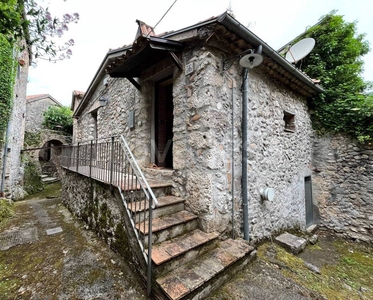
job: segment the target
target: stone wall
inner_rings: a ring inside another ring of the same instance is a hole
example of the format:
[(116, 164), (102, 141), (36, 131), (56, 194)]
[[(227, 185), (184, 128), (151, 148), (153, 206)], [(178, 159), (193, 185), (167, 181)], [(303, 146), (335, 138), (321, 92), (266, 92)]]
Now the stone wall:
[[(76, 142), (103, 138), (120, 135), (124, 135), (130, 147), (134, 154), (139, 160), (140, 165), (143, 166), (150, 164), (150, 143), (151, 109), (152, 91), (149, 86), (149, 83), (143, 83), (141, 94), (127, 79), (117, 78), (108, 78), (105, 86), (102, 82), (90, 99), (88, 104), (84, 112), (75, 125), (74, 129), (76, 137)], [(129, 112), (133, 110), (135, 113), (135, 128), (130, 129), (128, 125)], [(108, 100), (105, 106), (100, 106), (99, 99), (105, 96)]]
[[(183, 64), (193, 64), (193, 72), (185, 76), (183, 71), (174, 68), (173, 79), (174, 121), (173, 126), (173, 194), (185, 198), (187, 209), (198, 214), (200, 227), (206, 231), (218, 231), (225, 235), (231, 235), (233, 230), (237, 236), (243, 236), (241, 181), (241, 152), (242, 68), (236, 63), (228, 72), (222, 72), (223, 53), (219, 49), (206, 47), (196, 47), (183, 52)], [(311, 175), (312, 128), (305, 99), (268, 79), (259, 66), (249, 72), (249, 102), (248, 125), (249, 129), (248, 152), (249, 159), (248, 172), (250, 238), (256, 240), (270, 235), (276, 230), (305, 227), (305, 205), (304, 178)], [(78, 121), (77, 136), (78, 141), (124, 134), (141, 167), (146, 167), (151, 161), (150, 149), (151, 141), (152, 106), (154, 83), (140, 79), (141, 91), (137, 90), (127, 79), (110, 79), (101, 83), (91, 97), (87, 106)], [(259, 190), (266, 187), (275, 188), (275, 198), (273, 202), (262, 201)], [(128, 115), (131, 110), (135, 111), (135, 129), (128, 129)], [(295, 127), (285, 129), (284, 117), (293, 115)], [(99, 99), (104, 96), (109, 100), (105, 106), (99, 106)]]
[(126, 229), (125, 220), (114, 194), (115, 191), (111, 192), (108, 185), (90, 179), (84, 176), (68, 171), (63, 171), (62, 182), (62, 194), (63, 202), (76, 217), (83, 220), (88, 228), (96, 232), (113, 250), (132, 261), (136, 261), (133, 249), (137, 249), (135, 245), (129, 246), (134, 240), (128, 241), (128, 229)]
[[(234, 216), (235, 235), (242, 236), (242, 232), (241, 157), (241, 126), (242, 96), (240, 87), (242, 83), (241, 68), (236, 64), (225, 74), (220, 71), (221, 53), (214, 49), (202, 48), (188, 53), (188, 63), (193, 63), (195, 72), (179, 81), (175, 81), (174, 90), (174, 178), (175, 184), (174, 193), (186, 198), (188, 208), (199, 215), (202, 228), (207, 231), (218, 230), (229, 235), (232, 228), (232, 212)], [(260, 67), (249, 72), (248, 147), (249, 230), (251, 239), (260, 239), (278, 230), (296, 227), (305, 228), (305, 205), (304, 178), (311, 175), (312, 128), (305, 99), (272, 82), (264, 75)], [(273, 202), (261, 201), (260, 188), (270, 187), (275, 189), (275, 198)], [(295, 129), (285, 131), (284, 111), (295, 115)], [(232, 210), (232, 188), (234, 197)]]
[(57, 103), (46, 95), (45, 98), (38, 98), (34, 100), (33, 99), (27, 100), (26, 107), (26, 130), (29, 131), (37, 131), (43, 129), (43, 125), (42, 124), (44, 120), (44, 118), (43, 113), (51, 106), (57, 106)]
[(5, 183), (5, 187), (6, 195), (15, 200), (21, 199), (24, 197), (23, 182), (23, 170), (21, 166), (21, 150), (23, 146), (25, 125), (26, 101), (26, 93), (29, 63), (28, 54), (24, 50), (22, 57), (25, 63), (23, 66), (18, 66), (14, 91), (13, 105), (9, 123), (8, 144), (8, 154), (6, 166)]
[(362, 145), (342, 135), (337, 135), (332, 137), (320, 137), (315, 140), (313, 163), (314, 167), (313, 186), (313, 194), (318, 203), (321, 218), (320, 222), (320, 226), (341, 236), (362, 241), (373, 242), (373, 145)]

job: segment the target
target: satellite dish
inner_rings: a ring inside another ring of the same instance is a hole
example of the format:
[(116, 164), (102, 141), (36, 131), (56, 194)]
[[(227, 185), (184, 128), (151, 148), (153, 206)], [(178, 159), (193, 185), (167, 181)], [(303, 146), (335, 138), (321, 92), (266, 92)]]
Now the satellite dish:
[(290, 48), (285, 57), (288, 62), (292, 63), (296, 63), (300, 60), (304, 58), (306, 56), (311, 52), (315, 45), (315, 40), (312, 38), (305, 38), (295, 44)]

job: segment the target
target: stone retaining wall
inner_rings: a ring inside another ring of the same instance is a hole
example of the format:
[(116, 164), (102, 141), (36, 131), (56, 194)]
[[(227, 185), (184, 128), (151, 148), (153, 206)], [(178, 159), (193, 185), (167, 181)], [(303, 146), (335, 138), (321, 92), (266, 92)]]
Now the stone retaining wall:
[(125, 228), (124, 219), (114, 193), (109, 190), (109, 185), (93, 180), (92, 181), (87, 177), (65, 170), (62, 177), (62, 198), (64, 203), (73, 214), (78, 218), (83, 220), (88, 228), (94, 231), (115, 251), (125, 257), (133, 259), (133, 254), (130, 250), (129, 242)]
[(313, 190), (314, 198), (318, 203), (321, 218), (320, 223), (321, 227), (332, 231), (341, 236), (362, 241), (373, 242), (373, 145), (362, 145), (341, 135), (330, 137), (322, 137), (315, 140), (313, 163), (314, 167), (313, 186)]

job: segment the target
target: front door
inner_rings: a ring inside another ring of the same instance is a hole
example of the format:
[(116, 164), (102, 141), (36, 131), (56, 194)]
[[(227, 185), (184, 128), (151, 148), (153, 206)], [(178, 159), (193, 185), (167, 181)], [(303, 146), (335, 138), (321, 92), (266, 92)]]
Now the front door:
[(164, 80), (157, 82), (155, 86), (155, 119), (154, 117), (155, 125), (154, 137), (155, 139), (155, 164), (159, 167), (169, 168), (173, 169), (172, 143), (173, 133), (173, 105), (172, 88), (173, 90), (172, 77)]

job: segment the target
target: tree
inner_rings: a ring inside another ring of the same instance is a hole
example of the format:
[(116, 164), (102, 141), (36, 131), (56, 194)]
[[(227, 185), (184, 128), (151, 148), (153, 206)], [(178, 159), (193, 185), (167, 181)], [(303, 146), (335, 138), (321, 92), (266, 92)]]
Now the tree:
[(368, 41), (364, 40), (365, 34), (357, 34), (356, 22), (349, 23), (343, 20), (343, 16), (336, 15), (335, 11), (322, 18), (318, 24), (310, 28), (302, 37), (311, 37), (316, 40), (316, 44), (312, 52), (302, 61), (302, 68), (304, 72), (312, 78), (316, 78), (321, 80), (321, 84), (326, 92), (314, 98), (312, 103), (315, 109), (314, 122), (315, 127), (321, 132), (345, 132), (357, 138), (362, 142), (369, 142), (373, 141), (373, 96), (365, 92), (373, 85), (369, 82), (367, 82), (362, 78), (363, 64), (362, 57), (370, 51), (369, 45)]
[(54, 38), (60, 37), (69, 29), (68, 25), (79, 20), (79, 13), (69, 14), (65, 14), (60, 18), (52, 16), (47, 8), (42, 7), (34, 0), (9, 0), (0, 3), (0, 33), (4, 35), (11, 43), (24, 39), (28, 45), (30, 53), (34, 59), (34, 63), (39, 59), (46, 59), (50, 61), (62, 60), (71, 56), (72, 52), (70, 48), (74, 45), (74, 40), (70, 39), (62, 44), (57, 44)]
[(72, 115), (73, 113), (69, 107), (65, 106), (60, 107), (56, 106), (50, 106), (43, 114), (44, 117), (43, 126), (48, 129), (55, 130), (61, 130), (65, 132), (70, 134), (72, 133), (73, 125), (73, 120)]

